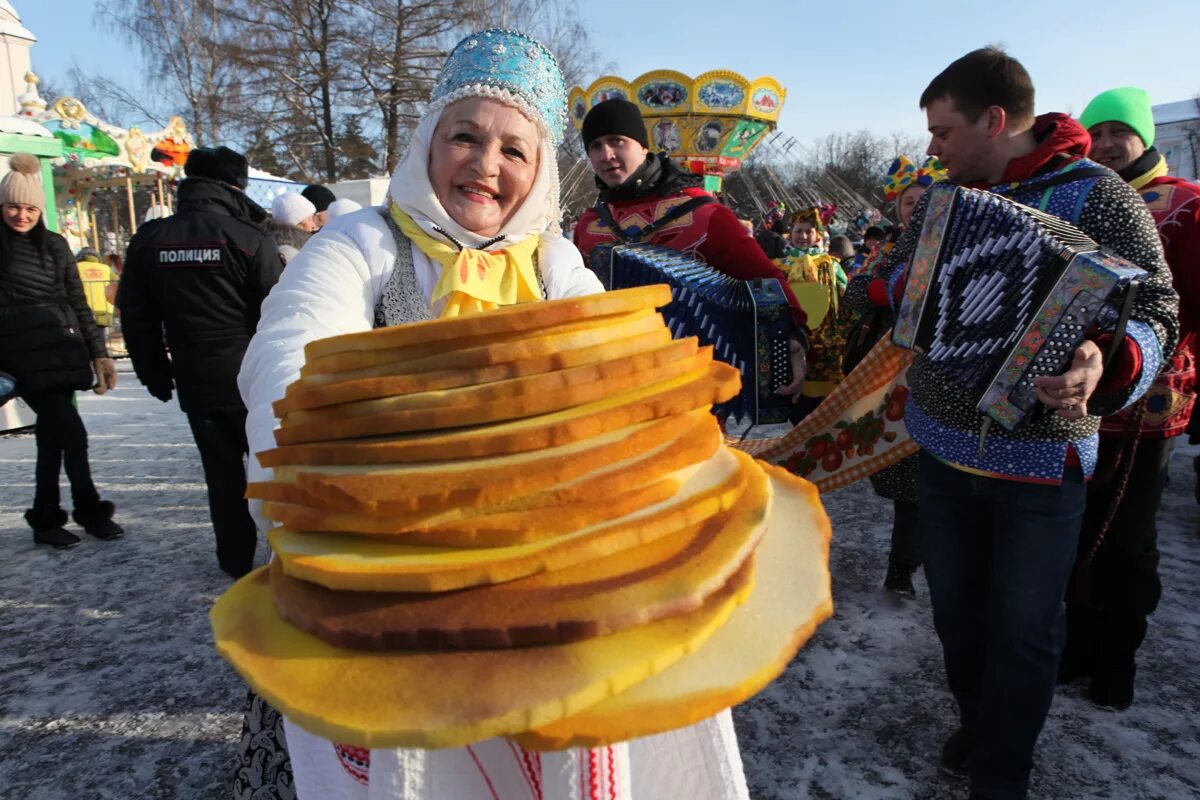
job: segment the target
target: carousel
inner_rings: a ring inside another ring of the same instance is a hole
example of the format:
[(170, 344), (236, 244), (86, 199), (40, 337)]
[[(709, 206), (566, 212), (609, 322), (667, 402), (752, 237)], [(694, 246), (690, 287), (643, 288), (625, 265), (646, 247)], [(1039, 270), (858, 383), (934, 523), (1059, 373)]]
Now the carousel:
[(75, 250), (88, 245), (101, 252), (119, 252), (144, 218), (170, 214), (173, 206), (172, 187), (181, 174), (184, 161), (195, 144), (181, 117), (174, 116), (162, 130), (143, 130), (137, 126), (124, 129), (96, 118), (77, 98), (62, 96), (49, 105), (39, 96), (37, 75), (26, 74), (27, 88), (20, 100), (20, 113), (48, 130), (62, 145), (62, 156), (55, 160), (53, 175), (60, 231)]
[(667, 152), (678, 164), (705, 178), (704, 189), (715, 193), (720, 191), (725, 176), (737, 170), (760, 142), (776, 127), (787, 91), (772, 77), (764, 76), (751, 81), (732, 71), (720, 70), (706, 72), (695, 78), (671, 70), (658, 70), (643, 74), (631, 82), (614, 76), (602, 76), (586, 88), (576, 87), (571, 90), (569, 100), (571, 116), (577, 129), (592, 106), (609, 99), (622, 98), (637, 104), (645, 120), (653, 149)]

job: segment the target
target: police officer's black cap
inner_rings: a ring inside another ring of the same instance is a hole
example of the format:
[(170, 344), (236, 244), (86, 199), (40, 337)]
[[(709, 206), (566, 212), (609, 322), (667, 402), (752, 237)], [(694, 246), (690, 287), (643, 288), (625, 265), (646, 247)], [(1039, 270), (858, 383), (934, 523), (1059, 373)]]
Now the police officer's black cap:
[(248, 186), (248, 162), (244, 155), (225, 146), (196, 148), (189, 152), (184, 169), (185, 175), (189, 177), (200, 177), (220, 181), (244, 189)]
[(595, 105), (585, 116), (582, 126), (582, 138), (586, 149), (594, 139), (608, 135), (623, 135), (638, 142), (644, 147), (649, 147), (646, 127), (639, 108), (632, 102), (618, 98), (613, 98)]
[(329, 189), (322, 185), (310, 185), (301, 191), (301, 195), (311, 202), (318, 213), (327, 210), (328, 206), (337, 200), (336, 195)]

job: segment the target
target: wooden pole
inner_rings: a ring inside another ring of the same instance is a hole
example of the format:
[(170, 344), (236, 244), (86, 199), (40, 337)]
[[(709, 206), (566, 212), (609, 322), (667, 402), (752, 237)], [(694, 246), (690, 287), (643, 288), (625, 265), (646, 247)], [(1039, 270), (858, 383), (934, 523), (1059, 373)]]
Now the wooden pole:
[(131, 176), (127, 174), (125, 178), (130, 224), (130, 232), (131, 236), (137, 230), (136, 211), (134, 201), (133, 183)]
[(92, 234), (93, 248), (96, 250), (97, 254), (101, 254), (98, 238), (98, 221), (94, 210), (89, 209), (88, 213)]
[(166, 205), (165, 200), (165, 193), (164, 184), (161, 174), (157, 178), (157, 204), (165, 209)]

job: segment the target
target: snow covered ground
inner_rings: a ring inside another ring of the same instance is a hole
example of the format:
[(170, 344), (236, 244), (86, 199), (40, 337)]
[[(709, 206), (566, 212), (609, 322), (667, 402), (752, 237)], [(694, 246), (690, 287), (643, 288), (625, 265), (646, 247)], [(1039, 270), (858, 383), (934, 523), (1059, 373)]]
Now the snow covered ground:
[[(153, 401), (127, 372), (119, 390), (107, 396), (79, 395), (91, 439), (92, 467), (103, 496), (114, 501), (127, 538), (112, 543), (86, 539), (66, 553), (35, 547), (20, 515), (33, 497), (34, 442), (31, 434), (0, 438), (0, 793), (2, 800), (90, 800), (94, 798), (227, 798), (245, 688), (212, 648), (206, 612), (229, 582), (216, 566), (198, 457), (179, 407)], [(916, 600), (902, 603), (881, 592), (891, 508), (863, 485), (824, 498), (836, 530), (832, 552), (836, 616), (824, 625), (779, 681), (735, 712), (752, 794), (758, 800), (813, 798), (957, 798), (966, 790), (936, 774), (936, 756), (954, 721), (922, 580)], [(1200, 796), (1200, 548), (1189, 458), (1200, 449), (1183, 447), (1176, 457), (1162, 521), (1164, 596), (1142, 653), (1135, 707), (1119, 715), (1094, 709), (1080, 685), (1060, 690), (1042, 739), (1032, 793), (1033, 798), (1188, 798)]]

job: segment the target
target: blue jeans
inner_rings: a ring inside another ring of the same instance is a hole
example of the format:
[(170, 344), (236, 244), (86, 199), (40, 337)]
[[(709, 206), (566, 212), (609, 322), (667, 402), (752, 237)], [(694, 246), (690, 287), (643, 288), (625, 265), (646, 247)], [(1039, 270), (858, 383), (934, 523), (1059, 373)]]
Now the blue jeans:
[(949, 686), (960, 708), (961, 723), (970, 741), (969, 769), (972, 791), (995, 800), (1026, 797), (1035, 742), (1044, 724), (1055, 689), (1057, 666), (1065, 641), (1064, 594), (1074, 563), (1085, 500), (1085, 488), (1080, 467), (1066, 469), (1062, 485), (1041, 485), (978, 476), (947, 465), (921, 451), (918, 484), (918, 509), (922, 553), (937, 633), (942, 644)]

